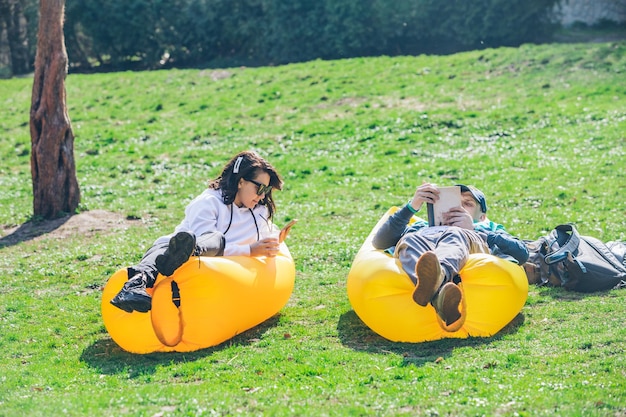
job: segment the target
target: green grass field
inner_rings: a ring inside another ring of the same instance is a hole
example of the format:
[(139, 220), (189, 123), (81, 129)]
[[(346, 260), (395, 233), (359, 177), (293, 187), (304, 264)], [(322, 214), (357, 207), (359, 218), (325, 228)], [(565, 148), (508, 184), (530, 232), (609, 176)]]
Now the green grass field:
[[(81, 216), (101, 210), (121, 220), (78, 228), (69, 221), (58, 227), (33, 220), (30, 163), (29, 112), (32, 78), (0, 80), (0, 416), (223, 416), (230, 415), (319, 416), (368, 415), (483, 416), (626, 416), (626, 370), (625, 289), (584, 295), (559, 289), (532, 287), (522, 313), (496, 336), (412, 344), (388, 342), (368, 329), (351, 309), (345, 289), (351, 262), (371, 228), (390, 206), (404, 204), (422, 180), (444, 185), (470, 183), (486, 191), (490, 217), (521, 238), (534, 240), (562, 222), (575, 222), (580, 232), (605, 240), (626, 240), (626, 165), (626, 42), (529, 46), (469, 52), (449, 56), (389, 57), (312, 62), (278, 67), (69, 75), (66, 81), (68, 107), (74, 133), (77, 174), (82, 193)], [(184, 207), (233, 154), (244, 149), (256, 150), (276, 166), (285, 179), (285, 189), (277, 195), (277, 224), (299, 218), (287, 242), (296, 262), (296, 286), (289, 302), (275, 318), (219, 346), (190, 353), (135, 355), (122, 351), (107, 334), (100, 315), (101, 290), (111, 273), (136, 262), (156, 237), (170, 232), (182, 217)]]

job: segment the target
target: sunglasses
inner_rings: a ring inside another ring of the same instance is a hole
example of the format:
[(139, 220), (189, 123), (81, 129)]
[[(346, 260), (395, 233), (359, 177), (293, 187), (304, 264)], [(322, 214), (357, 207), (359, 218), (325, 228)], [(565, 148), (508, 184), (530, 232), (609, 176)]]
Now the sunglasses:
[(267, 194), (271, 191), (272, 187), (271, 185), (266, 185), (253, 180), (249, 180), (247, 179), (245, 180), (254, 184), (258, 187), (257, 191), (257, 195), (265, 195)]

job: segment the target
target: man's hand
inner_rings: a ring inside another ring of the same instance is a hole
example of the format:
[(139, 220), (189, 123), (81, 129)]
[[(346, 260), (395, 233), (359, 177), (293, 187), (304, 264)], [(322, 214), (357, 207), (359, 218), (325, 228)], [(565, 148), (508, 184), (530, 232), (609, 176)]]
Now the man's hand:
[(439, 198), (439, 191), (435, 184), (428, 183), (424, 183), (417, 187), (413, 197), (410, 203), (411, 206), (414, 210), (419, 211), (423, 203), (427, 203), (434, 204)]
[(444, 224), (448, 226), (455, 226), (470, 230), (474, 230), (473, 220), (472, 216), (462, 207), (454, 207), (447, 212), (443, 214)]

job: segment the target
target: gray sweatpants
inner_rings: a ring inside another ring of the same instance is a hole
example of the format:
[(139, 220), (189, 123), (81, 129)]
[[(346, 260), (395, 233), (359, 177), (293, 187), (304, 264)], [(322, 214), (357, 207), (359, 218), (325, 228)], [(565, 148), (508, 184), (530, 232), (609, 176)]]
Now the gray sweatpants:
[(400, 260), (403, 268), (413, 282), (417, 284), (418, 278), (415, 272), (415, 267), (420, 256), (427, 251), (433, 251), (438, 258), (445, 276), (444, 282), (450, 281), (457, 275), (467, 261), (469, 254), (474, 253), (490, 253), (487, 244), (477, 232), (453, 226), (447, 227), (430, 227), (421, 229), (416, 232), (404, 234), (397, 244), (393, 255)]

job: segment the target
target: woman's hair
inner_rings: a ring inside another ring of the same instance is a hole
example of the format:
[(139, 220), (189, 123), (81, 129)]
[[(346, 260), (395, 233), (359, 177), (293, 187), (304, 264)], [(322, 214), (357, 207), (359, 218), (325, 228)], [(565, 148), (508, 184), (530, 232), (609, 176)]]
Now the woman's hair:
[(272, 186), (272, 190), (266, 194), (259, 204), (265, 205), (268, 209), (269, 214), (269, 218), (272, 218), (276, 209), (272, 194), (273, 189), (282, 190), (283, 182), (277, 171), (271, 164), (254, 152), (250, 151), (243, 151), (235, 156), (225, 165), (221, 174), (216, 178), (210, 181), (208, 185), (209, 189), (221, 190), (223, 200), (225, 204), (232, 204), (238, 191), (238, 183), (241, 178), (248, 181), (252, 180), (258, 176), (261, 172), (266, 172), (270, 177), (269, 185)]

